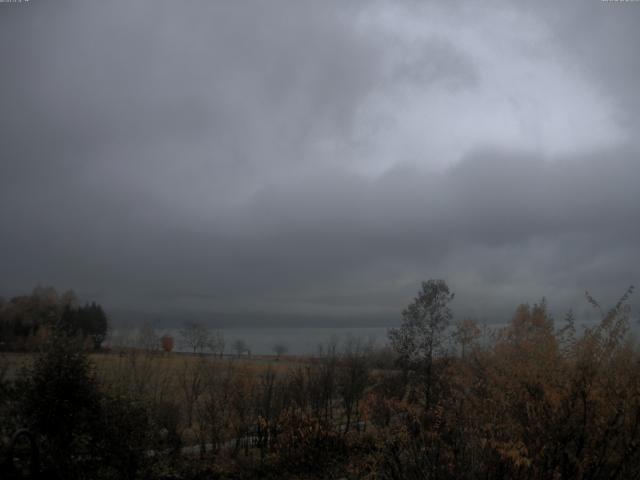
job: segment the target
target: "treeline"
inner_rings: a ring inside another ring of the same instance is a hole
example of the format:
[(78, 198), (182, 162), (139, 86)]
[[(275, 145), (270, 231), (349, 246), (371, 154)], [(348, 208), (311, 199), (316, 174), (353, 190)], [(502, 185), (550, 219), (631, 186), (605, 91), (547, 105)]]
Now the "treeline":
[(6, 302), (0, 297), (0, 350), (13, 351), (27, 351), (34, 350), (46, 344), (56, 328), (68, 335), (81, 337), (84, 347), (88, 349), (99, 349), (106, 337), (108, 326), (108, 319), (102, 307), (94, 302), (81, 305), (76, 295), (71, 289), (60, 294), (52, 287), (36, 287), (31, 294), (13, 297)]
[(292, 364), (277, 360), (266, 366), (240, 359), (224, 360), (207, 355), (179, 356), (134, 350), (118, 357), (100, 372), (91, 369), (85, 356), (62, 341), (55, 342), (18, 381), (1, 383), (10, 394), (0, 409), (0, 418), (12, 418), (13, 429), (23, 425), (38, 433), (47, 453), (43, 461), (62, 478), (275, 478), (452, 479), (502, 478), (553, 479), (631, 479), (640, 477), (640, 353), (630, 333), (629, 290), (612, 309), (605, 310), (589, 295), (588, 300), (601, 314), (601, 322), (589, 329), (580, 329), (571, 313), (556, 326), (544, 303), (518, 306), (509, 325), (491, 332), (472, 320), (454, 321), (449, 306), (454, 297), (444, 281), (425, 281), (413, 302), (402, 312), (402, 324), (388, 332), (392, 351), (380, 351), (357, 339), (340, 346), (328, 345), (318, 357)]

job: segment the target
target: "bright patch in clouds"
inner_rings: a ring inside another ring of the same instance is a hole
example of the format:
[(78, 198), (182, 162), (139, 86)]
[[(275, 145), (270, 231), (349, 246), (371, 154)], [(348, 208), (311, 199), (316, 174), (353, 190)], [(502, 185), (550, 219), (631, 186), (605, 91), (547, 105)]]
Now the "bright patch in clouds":
[(520, 11), (508, 9), (498, 14), (476, 3), (468, 4), (453, 16), (449, 4), (391, 5), (384, 3), (363, 12), (358, 27), (370, 36), (372, 29), (386, 47), (387, 76), (360, 111), (358, 133), (360, 142), (368, 142), (369, 148), (355, 161), (357, 172), (375, 176), (402, 162), (432, 170), (449, 166), (471, 151), (488, 146), (529, 151), (548, 158), (569, 154), (573, 155), (608, 147), (625, 140), (625, 132), (615, 123), (614, 110), (609, 98), (585, 77), (579, 67), (554, 42), (553, 34), (540, 20)]

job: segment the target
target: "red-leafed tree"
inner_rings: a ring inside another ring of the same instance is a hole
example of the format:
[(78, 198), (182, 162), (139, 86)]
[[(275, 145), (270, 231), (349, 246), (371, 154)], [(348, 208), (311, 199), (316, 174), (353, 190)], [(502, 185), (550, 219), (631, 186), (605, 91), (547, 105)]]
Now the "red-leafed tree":
[(174, 347), (174, 339), (172, 336), (168, 335), (163, 335), (161, 338), (161, 346), (164, 351), (168, 353), (172, 351)]

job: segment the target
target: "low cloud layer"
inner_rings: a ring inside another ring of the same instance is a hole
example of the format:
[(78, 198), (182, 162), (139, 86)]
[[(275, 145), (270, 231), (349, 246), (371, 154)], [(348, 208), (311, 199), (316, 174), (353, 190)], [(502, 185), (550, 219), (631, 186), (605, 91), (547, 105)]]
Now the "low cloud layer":
[(0, 5), (0, 56), (5, 67), (0, 78), (0, 295), (9, 296), (43, 283), (76, 290), (81, 296), (120, 309), (153, 312), (198, 312), (216, 322), (226, 315), (250, 318), (254, 324), (296, 323), (393, 323), (425, 278), (446, 278), (456, 294), (456, 313), (503, 320), (517, 304), (546, 296), (554, 310), (583, 309), (585, 288), (610, 303), (637, 279), (640, 262), (640, 170), (638, 58), (640, 4), (613, 2), (539, 2), (526, 7), (507, 2), (220, 2), (33, 2)]

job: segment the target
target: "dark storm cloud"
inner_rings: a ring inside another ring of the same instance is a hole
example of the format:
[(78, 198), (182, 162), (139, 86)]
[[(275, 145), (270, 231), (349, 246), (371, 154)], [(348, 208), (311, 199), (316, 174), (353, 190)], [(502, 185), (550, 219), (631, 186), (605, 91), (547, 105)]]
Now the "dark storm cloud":
[(74, 288), (82, 294), (115, 306), (144, 310), (251, 312), (271, 321), (279, 314), (393, 320), (424, 278), (444, 277), (458, 293), (458, 313), (501, 316), (521, 301), (535, 301), (545, 294), (560, 309), (576, 305), (585, 287), (611, 300), (638, 277), (634, 266), (640, 264), (640, 190), (637, 92), (632, 81), (640, 72), (633, 46), (640, 43), (632, 22), (640, 19), (640, 8), (571, 4), (519, 9), (502, 2), (487, 3), (486, 12), (464, 1), (446, 9), (441, 3), (395, 3), (349, 4), (340, 2), (222, 3), (129, 2), (32, 2), (0, 11), (0, 143), (2, 159), (0, 165), (0, 294), (11, 295), (41, 283)]

